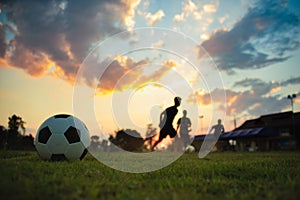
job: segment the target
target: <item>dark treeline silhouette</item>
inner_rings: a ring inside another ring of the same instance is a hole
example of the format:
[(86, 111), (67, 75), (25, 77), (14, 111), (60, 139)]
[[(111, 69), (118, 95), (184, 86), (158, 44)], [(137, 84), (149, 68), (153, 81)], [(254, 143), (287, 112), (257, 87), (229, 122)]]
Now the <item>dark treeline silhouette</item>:
[[(152, 140), (156, 133), (156, 129), (151, 127), (151, 133), (152, 134), (148, 133), (149, 126), (147, 130), (148, 135), (146, 139), (142, 138), (140, 133), (135, 130), (129, 129), (124, 129), (116, 131), (115, 135), (111, 135), (107, 140), (100, 140), (99, 136), (95, 135), (91, 136), (91, 143), (89, 149), (91, 151), (95, 151), (99, 150), (106, 151), (114, 151), (115, 148), (111, 145), (108, 144), (111, 143), (127, 151), (138, 152), (147, 151), (147, 148), (151, 148), (152, 144)], [(31, 134), (26, 136), (25, 122), (21, 117), (14, 114), (8, 118), (8, 129), (4, 126), (0, 125), (0, 150), (35, 150), (34, 142), (34, 138)]]
[(100, 141), (99, 138), (100, 140), (99, 136), (95, 135), (91, 136), (91, 141), (89, 149), (91, 151), (95, 151), (99, 150), (104, 151), (110, 151), (110, 146), (108, 146), (108, 140), (104, 140)]
[(89, 149), (90, 151), (95, 152), (99, 150), (104, 151), (116, 151), (116, 147), (114, 145), (127, 151), (136, 152), (144, 152), (151, 148), (153, 139), (156, 135), (156, 128), (152, 128), (152, 124), (148, 124), (147, 130), (146, 133), (146, 138), (142, 138), (140, 132), (139, 134), (136, 130), (128, 129), (124, 129), (116, 131), (114, 135), (109, 135), (111, 136), (107, 139), (109, 140), (104, 139), (100, 140), (100, 137), (96, 135), (91, 136), (91, 141)]
[(146, 148), (145, 143), (145, 139), (143, 139), (139, 133), (135, 130), (128, 129), (124, 130), (120, 130), (116, 132), (115, 136), (112, 136), (112, 134), (109, 138), (109, 141), (119, 147), (127, 151), (135, 152), (140, 151), (138, 152), (145, 150)]
[(15, 114), (8, 118), (8, 128), (7, 130), (4, 126), (0, 126), (0, 149), (9, 150), (35, 150), (34, 143), (34, 139), (32, 135), (25, 135), (25, 130), (26, 132), (25, 125), (25, 121), (20, 117)]

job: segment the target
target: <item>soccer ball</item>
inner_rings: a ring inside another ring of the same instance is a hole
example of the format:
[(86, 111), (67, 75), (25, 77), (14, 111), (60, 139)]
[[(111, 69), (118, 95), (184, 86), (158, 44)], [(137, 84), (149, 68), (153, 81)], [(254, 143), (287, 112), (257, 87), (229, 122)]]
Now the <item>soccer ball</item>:
[(44, 121), (38, 130), (36, 135), (35, 146), (37, 150), (40, 157), (45, 160), (59, 161), (62, 160), (82, 160), (87, 153), (87, 149), (90, 144), (90, 139), (88, 130), (84, 123), (76, 117), (66, 114), (59, 114), (51, 117)]
[(187, 153), (191, 153), (195, 152), (195, 147), (191, 145), (188, 145), (185, 150)]

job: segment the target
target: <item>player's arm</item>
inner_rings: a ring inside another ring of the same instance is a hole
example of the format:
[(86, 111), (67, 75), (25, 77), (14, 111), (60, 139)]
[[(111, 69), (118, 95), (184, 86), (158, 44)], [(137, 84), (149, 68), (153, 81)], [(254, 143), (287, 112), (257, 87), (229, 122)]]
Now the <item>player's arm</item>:
[(164, 110), (160, 115), (159, 127), (162, 128), (163, 127), (165, 122), (164, 123), (164, 119), (163, 121), (166, 111)]
[(221, 134), (222, 133), (226, 132), (225, 131), (225, 129), (223, 125), (222, 126)]
[(176, 131), (177, 133), (181, 122), (181, 118), (179, 118), (177, 122), (177, 126)]
[(214, 128), (214, 126), (212, 126), (208, 134), (211, 134)]
[(189, 129), (191, 126), (191, 122), (189, 118), (188, 119), (188, 125)]
[(161, 123), (165, 114), (165, 111), (163, 111), (160, 115), (160, 121)]

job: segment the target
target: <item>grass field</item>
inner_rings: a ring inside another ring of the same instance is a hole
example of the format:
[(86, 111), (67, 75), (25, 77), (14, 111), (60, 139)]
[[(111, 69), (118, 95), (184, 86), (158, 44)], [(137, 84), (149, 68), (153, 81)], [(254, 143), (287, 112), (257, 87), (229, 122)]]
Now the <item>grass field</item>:
[(24, 152), (0, 151), (0, 199), (123, 199), (299, 199), (300, 195), (300, 152), (243, 153), (211, 153), (204, 159), (199, 159), (196, 154), (186, 154), (169, 166), (155, 172), (140, 174), (133, 174), (116, 171), (102, 164), (89, 155), (83, 161), (63, 162), (49, 162), (40, 160), (36, 152)]

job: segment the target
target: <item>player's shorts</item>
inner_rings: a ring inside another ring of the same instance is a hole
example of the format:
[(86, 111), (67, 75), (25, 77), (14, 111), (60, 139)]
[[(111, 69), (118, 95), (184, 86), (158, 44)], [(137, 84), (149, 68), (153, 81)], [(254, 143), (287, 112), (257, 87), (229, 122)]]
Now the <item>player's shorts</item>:
[(175, 129), (174, 130), (173, 126), (165, 126), (160, 130), (160, 134), (159, 139), (162, 139), (167, 137), (168, 134), (171, 138), (174, 138), (175, 137), (177, 133)]

